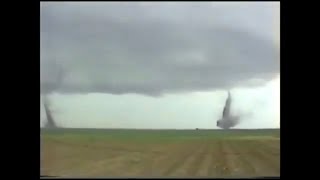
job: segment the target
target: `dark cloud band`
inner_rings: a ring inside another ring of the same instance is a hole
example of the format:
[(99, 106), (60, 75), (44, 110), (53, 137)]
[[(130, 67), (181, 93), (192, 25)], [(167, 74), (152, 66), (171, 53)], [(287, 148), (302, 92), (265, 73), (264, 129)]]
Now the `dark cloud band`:
[[(49, 4), (42, 5), (41, 14), (41, 85), (43, 94), (55, 90), (67, 93), (78, 93), (101, 92), (117, 94), (130, 93), (137, 93), (156, 96), (164, 93), (229, 88), (240, 85), (245, 86), (250, 79), (256, 79), (269, 80), (279, 73), (279, 51), (271, 41), (242, 28), (237, 28), (233, 26), (223, 25), (208, 6), (200, 11), (200, 6), (171, 6), (169, 15), (161, 12), (168, 12), (168, 6), (160, 6), (154, 14), (146, 7), (132, 3), (125, 5), (116, 4), (108, 5), (83, 5), (69, 3), (65, 4)], [(49, 65), (52, 61), (57, 62), (58, 66)], [(63, 67), (63, 78), (61, 78), (60, 67)], [(182, 17), (193, 17), (188, 19)]]

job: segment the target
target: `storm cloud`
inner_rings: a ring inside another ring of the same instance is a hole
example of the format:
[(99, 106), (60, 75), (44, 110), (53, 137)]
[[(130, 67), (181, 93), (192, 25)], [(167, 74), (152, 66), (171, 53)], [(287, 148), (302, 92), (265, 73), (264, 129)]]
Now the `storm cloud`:
[[(242, 86), (255, 86), (260, 85), (276, 77), (279, 73), (279, 49), (274, 42), (272, 13), (274, 9), (273, 3), (236, 3), (236, 5), (214, 4), (209, 2), (195, 3), (140, 3), (136, 2), (126, 3), (119, 3), (103, 2), (98, 3), (80, 2), (41, 2), (41, 92), (46, 93), (55, 90), (64, 93), (108, 93), (117, 94), (134, 93), (146, 95), (158, 96), (166, 93), (187, 92), (226, 89)], [(63, 76), (60, 68), (64, 70)]]

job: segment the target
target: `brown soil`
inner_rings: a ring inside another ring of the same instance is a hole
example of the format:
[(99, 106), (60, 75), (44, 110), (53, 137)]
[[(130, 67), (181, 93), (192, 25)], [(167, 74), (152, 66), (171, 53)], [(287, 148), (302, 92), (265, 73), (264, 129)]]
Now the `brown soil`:
[(175, 177), (221, 177), (230, 176), (234, 177), (261, 176), (280, 176), (280, 144), (279, 140), (270, 139), (224, 140), (192, 140), (183, 142), (155, 144), (156, 143), (121, 143), (117, 142), (113, 143), (96, 142), (92, 144), (87, 144), (83, 145), (74, 143), (69, 143), (58, 141), (44, 141), (42, 145), (41, 166), (41, 175), (72, 177), (101, 177), (122, 176)]

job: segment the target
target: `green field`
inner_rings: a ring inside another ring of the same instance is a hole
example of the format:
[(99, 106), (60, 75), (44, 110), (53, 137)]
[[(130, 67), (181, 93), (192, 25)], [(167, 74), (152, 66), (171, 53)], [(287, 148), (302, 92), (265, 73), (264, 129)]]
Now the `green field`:
[(157, 177), (245, 177), (268, 176), (280, 176), (280, 129), (242, 130), (143, 130), (109, 129), (41, 129), (41, 175), (59, 176), (68, 177), (105, 177), (116, 176), (129, 177), (136, 176)]

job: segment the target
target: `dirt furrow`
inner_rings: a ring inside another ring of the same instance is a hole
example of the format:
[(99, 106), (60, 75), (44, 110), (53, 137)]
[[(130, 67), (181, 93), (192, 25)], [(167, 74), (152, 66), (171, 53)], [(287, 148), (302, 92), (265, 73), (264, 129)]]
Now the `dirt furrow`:
[[(154, 176), (158, 176), (162, 173), (159, 172), (159, 169), (163, 169), (164, 168), (159, 168), (157, 165), (161, 164), (161, 160), (165, 160), (166, 157), (168, 157), (168, 153), (167, 150), (170, 149), (176, 149), (177, 151), (177, 146), (173, 145), (175, 144), (167, 144), (157, 145), (151, 146), (147, 149), (144, 150), (147, 152), (153, 152), (157, 151), (157, 153), (150, 153), (149, 156), (146, 156), (143, 161), (144, 161), (144, 167), (142, 167), (138, 173), (139, 176), (146, 176), (150, 177)], [(176, 151), (171, 151), (171, 153), (174, 153)]]
[[(191, 160), (191, 162), (193, 157), (194, 159), (194, 155), (199, 152), (199, 143), (194, 143), (196, 144), (189, 144), (186, 148), (182, 149), (181, 150), (179, 154), (171, 154), (171, 159), (172, 159), (176, 160), (172, 164), (168, 166), (167, 170), (165, 171), (163, 175), (166, 176), (185, 176), (185, 170), (180, 168), (189, 161)], [(172, 156), (173, 155), (175, 156)]]
[[(233, 165), (235, 165), (231, 168), (230, 176), (236, 177), (238, 176), (239, 177), (254, 176), (255, 172), (255, 170), (251, 163), (247, 160), (247, 156), (251, 155), (245, 152), (247, 151), (245, 146), (241, 146), (241, 142), (237, 141), (232, 141), (229, 146), (230, 150), (230, 161), (233, 161)], [(242, 150), (244, 149), (245, 151)]]
[(225, 165), (225, 157), (224, 153), (223, 142), (219, 140), (212, 142), (210, 149), (211, 149), (211, 161), (210, 170), (208, 173), (209, 176), (212, 177), (219, 177), (223, 175), (224, 174), (223, 171), (224, 171), (223, 168)]
[(68, 176), (68, 177), (77, 175), (78, 176), (83, 176), (100, 175), (105, 174), (105, 172), (109, 169), (111, 163), (113, 165), (112, 166), (116, 163), (120, 162), (120, 164), (122, 159), (128, 154), (126, 153), (117, 153), (109, 152), (107, 149), (103, 154), (100, 152), (96, 152), (93, 154), (83, 154), (84, 158), (85, 156), (86, 158), (81, 160), (81, 164), (80, 162), (71, 167), (66, 167), (65, 165), (65, 169), (61, 172), (61, 176)]
[(197, 165), (193, 168), (197, 169), (196, 173), (195, 175), (199, 177), (207, 177), (209, 173), (211, 162), (211, 144), (212, 142), (207, 140), (207, 141), (203, 143), (205, 143), (204, 151), (202, 155), (199, 159), (201, 159), (197, 164), (197, 162), (193, 165)]
[(262, 140), (260, 141), (256, 141), (260, 144), (263, 145), (264, 149), (269, 152), (269, 153), (273, 155), (278, 155), (279, 157), (280, 153), (280, 141), (278, 140), (266, 140), (262, 141)]
[(237, 136), (233, 138), (207, 137), (198, 137), (198, 131), (196, 135), (188, 140), (188, 136), (172, 141), (139, 141), (135, 142), (130, 141), (106, 140), (95, 139), (90, 143), (86, 138), (82, 143), (80, 138), (74, 141), (68, 139), (64, 140), (49, 138), (41, 144), (41, 174), (66, 177), (104, 177), (108, 176), (121, 177), (141, 177), (145, 176), (152, 177), (204, 177), (208, 178), (231, 177), (275, 176), (280, 175), (280, 141), (276, 139), (260, 138), (258, 137), (249, 139), (241, 138)]
[(250, 143), (247, 143), (248, 147), (248, 156), (246, 156), (248, 161), (250, 162), (255, 169), (255, 175), (258, 176), (271, 176), (279, 174), (275, 168), (276, 164), (275, 164), (269, 161), (271, 160), (265, 157), (263, 152), (261, 152), (261, 148), (264, 148), (260, 146), (253, 141), (250, 141)]
[(258, 157), (260, 157), (261, 160), (264, 161), (265, 165), (268, 166), (270, 167), (268, 168), (273, 170), (269, 173), (276, 174), (280, 174), (280, 152), (277, 153), (276, 150), (268, 148), (267, 141), (258, 141), (256, 142), (252, 143), (259, 147), (261, 147), (257, 149), (256, 153)]
[(182, 164), (180, 166), (174, 173), (174, 174), (191, 177), (196, 175), (198, 171), (201, 167), (200, 168), (202, 161), (203, 163), (206, 154), (207, 148), (208, 148), (206, 143), (204, 142), (199, 145), (198, 145), (197, 149), (193, 154), (189, 156), (187, 160)]

